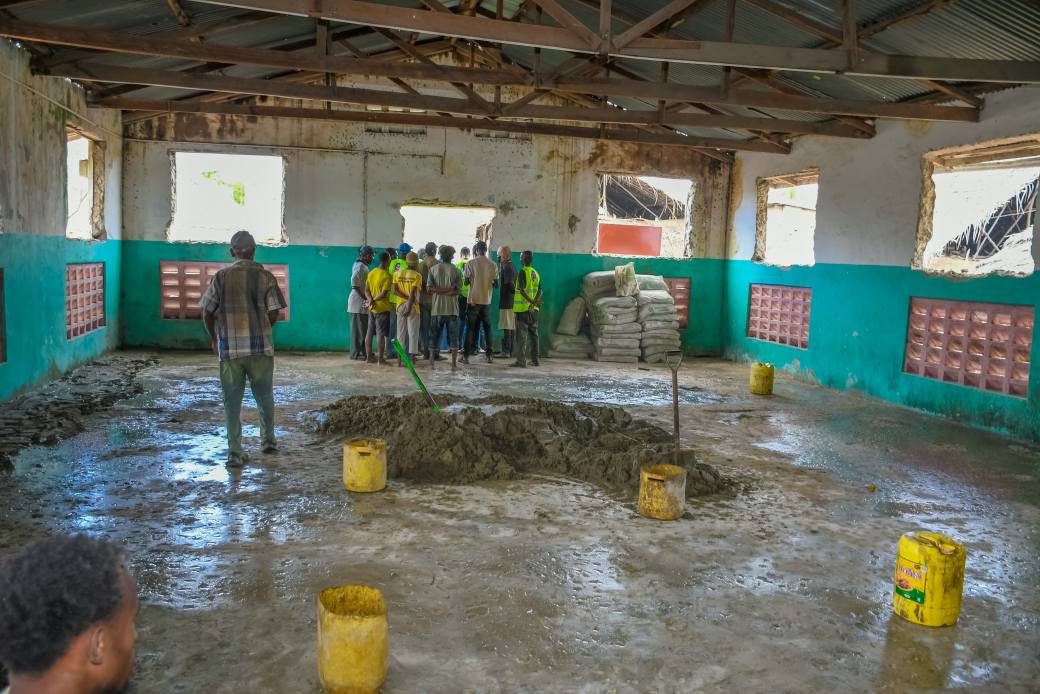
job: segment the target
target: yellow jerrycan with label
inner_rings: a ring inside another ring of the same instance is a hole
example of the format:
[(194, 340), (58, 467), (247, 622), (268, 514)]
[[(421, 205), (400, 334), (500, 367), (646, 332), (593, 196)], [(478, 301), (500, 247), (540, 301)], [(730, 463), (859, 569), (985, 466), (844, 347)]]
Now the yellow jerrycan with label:
[(966, 553), (962, 545), (949, 537), (926, 531), (915, 531), (904, 535), (900, 538), (894, 579), (893, 608), (896, 614), (912, 622), (927, 626), (948, 626), (956, 623), (961, 607), (966, 559)]

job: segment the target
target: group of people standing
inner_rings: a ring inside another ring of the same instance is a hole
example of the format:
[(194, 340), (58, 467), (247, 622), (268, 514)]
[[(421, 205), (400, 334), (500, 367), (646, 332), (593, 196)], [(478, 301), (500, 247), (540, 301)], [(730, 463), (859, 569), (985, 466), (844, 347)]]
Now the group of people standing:
[(459, 360), (465, 365), (483, 347), (487, 363), (491, 363), (495, 357), (490, 319), (494, 290), (498, 288), (499, 326), (503, 333), (499, 357), (513, 357), (515, 367), (538, 366), (538, 316), (542, 303), (541, 277), (532, 266), (533, 254), (529, 251), (522, 252), (520, 269), (513, 263), (511, 249), (505, 245), (498, 249), (498, 265), (488, 257), (487, 243), (478, 240), (471, 250), (464, 246), (456, 263), (454, 247), (429, 242), (417, 254), (407, 242), (379, 253), (376, 267), (369, 269), (377, 255), (371, 246), (361, 246), (352, 270), (348, 310), (351, 316), (351, 359), (386, 364), (392, 340), (396, 338), (401, 348), (397, 364), (402, 367), (401, 352), (414, 362), (421, 356), (434, 369), (446, 335), (453, 370)]

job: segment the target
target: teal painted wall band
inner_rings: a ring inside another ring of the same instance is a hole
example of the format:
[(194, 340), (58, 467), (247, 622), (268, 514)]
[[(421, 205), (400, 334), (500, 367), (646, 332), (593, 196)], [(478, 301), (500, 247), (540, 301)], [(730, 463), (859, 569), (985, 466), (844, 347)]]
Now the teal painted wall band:
[[(59, 375), (70, 368), (117, 346), (119, 341), (119, 315), (121, 280), (121, 247), (118, 241), (94, 242), (71, 240), (58, 236), (0, 233), (0, 266), (4, 271), (4, 297), (6, 324), (6, 361), (0, 364), (0, 399), (8, 397), (24, 387)], [(105, 262), (106, 327), (70, 340), (66, 338), (65, 273), (66, 263)]]
[[(911, 296), (963, 301), (1036, 305), (1040, 292), (1040, 273), (1023, 278), (993, 276), (968, 280), (953, 280), (929, 275), (906, 267), (829, 264), (783, 269), (746, 261), (726, 262), (724, 328), (725, 356), (737, 360), (761, 360), (834, 388), (859, 390), (879, 398), (1031, 439), (1040, 439), (1040, 370), (1035, 366), (1040, 350), (1034, 337), (1031, 359), (1030, 383), (1027, 398), (1014, 397), (904, 373), (903, 368)], [(809, 344), (806, 351), (746, 337), (749, 297), (749, 285), (755, 283), (807, 286), (813, 289)]]
[[(590, 272), (609, 269), (632, 259), (638, 273), (692, 278), (690, 324), (683, 337), (688, 350), (696, 354), (719, 354), (722, 348), (721, 327), (723, 261), (703, 259), (634, 259), (592, 255), (535, 253), (533, 264), (541, 275), (545, 301), (540, 324), (542, 347), (547, 349), (565, 304), (580, 293), (582, 276)], [(289, 265), (291, 320), (276, 325), (274, 336), (278, 349), (341, 350), (349, 349), (349, 316), (346, 311), (350, 273), (358, 247), (293, 245), (282, 247), (258, 247), (256, 262)], [(122, 306), (124, 319), (123, 342), (124, 346), (195, 349), (209, 347), (201, 321), (160, 319), (159, 261), (180, 261), (225, 262), (231, 259), (226, 244), (186, 244), (157, 241), (123, 241), (124, 287)], [(498, 340), (497, 302), (492, 313), (492, 324)]]

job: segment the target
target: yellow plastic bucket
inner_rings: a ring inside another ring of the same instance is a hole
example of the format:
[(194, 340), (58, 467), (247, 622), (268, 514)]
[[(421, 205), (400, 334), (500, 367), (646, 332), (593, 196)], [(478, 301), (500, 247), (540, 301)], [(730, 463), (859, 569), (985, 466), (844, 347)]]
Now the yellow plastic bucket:
[(905, 534), (900, 538), (894, 579), (893, 608), (896, 614), (912, 622), (927, 626), (948, 626), (956, 623), (961, 607), (966, 559), (966, 553), (962, 545), (950, 538), (924, 530)]
[(751, 366), (750, 375), (750, 390), (752, 394), (761, 395), (771, 395), (773, 390), (774, 376), (774, 368), (772, 364), (757, 362)]
[(387, 678), (388, 626), (385, 602), (380, 590), (367, 586), (347, 585), (323, 590), (318, 597), (318, 664), (321, 683), (326, 694), (368, 694), (378, 692)]
[(638, 512), (643, 516), (660, 520), (676, 520), (683, 514), (685, 507), (686, 468), (669, 464), (655, 464), (642, 467), (640, 474), (640, 487), (638, 505)]
[(347, 490), (355, 492), (376, 492), (385, 488), (387, 479), (386, 454), (386, 442), (381, 439), (355, 439), (345, 444), (343, 451), (343, 481)]

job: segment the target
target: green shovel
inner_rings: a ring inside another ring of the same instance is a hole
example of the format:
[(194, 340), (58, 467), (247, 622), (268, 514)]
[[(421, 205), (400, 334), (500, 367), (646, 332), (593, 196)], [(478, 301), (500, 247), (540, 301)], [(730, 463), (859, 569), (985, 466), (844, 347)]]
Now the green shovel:
[(431, 405), (434, 412), (440, 412), (439, 407), (432, 396), (428, 391), (415, 369), (408, 355), (400, 343), (396, 338), (392, 338), (391, 342), (399, 357), (406, 366), (414, 379), (418, 387)]

